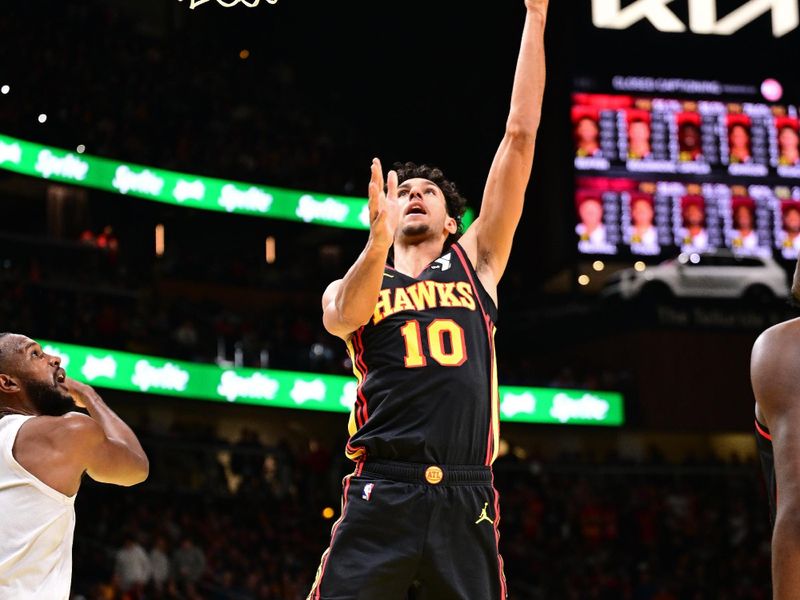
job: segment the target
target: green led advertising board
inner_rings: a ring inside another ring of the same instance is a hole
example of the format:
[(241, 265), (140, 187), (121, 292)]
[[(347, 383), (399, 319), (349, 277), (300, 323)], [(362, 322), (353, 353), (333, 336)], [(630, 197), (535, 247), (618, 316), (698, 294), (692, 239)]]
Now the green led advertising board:
[[(6, 136), (0, 135), (0, 168), (22, 174), (47, 180), (77, 185), (184, 207), (294, 221), (345, 228), (365, 230), (369, 227), (367, 201), (363, 198), (338, 196), (245, 183), (182, 173), (152, 167), (137, 165), (45, 146)], [(464, 217), (465, 228), (472, 220), (472, 213), (469, 209)]]
[[(341, 412), (350, 412), (356, 397), (356, 380), (352, 377), (310, 373), (246, 368), (226, 368), (209, 364), (202, 364), (48, 341), (40, 341), (46, 352), (59, 356), (69, 376), (94, 386), (126, 391), (183, 397), (193, 399), (273, 407)], [(538, 423), (561, 425), (588, 425), (617, 427), (624, 424), (624, 403), (622, 395), (615, 392), (500, 386), (500, 419), (507, 422)]]

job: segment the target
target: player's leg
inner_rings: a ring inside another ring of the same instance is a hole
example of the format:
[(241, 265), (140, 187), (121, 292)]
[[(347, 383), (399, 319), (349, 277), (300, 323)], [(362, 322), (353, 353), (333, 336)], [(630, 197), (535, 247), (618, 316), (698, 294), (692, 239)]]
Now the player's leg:
[(435, 504), (418, 577), (421, 584), (414, 600), (505, 600), (507, 594), (502, 562), (498, 549), (499, 502), (497, 494), (491, 485), (474, 486), (451, 486), (434, 490), (431, 496)]
[(417, 566), (428, 516), (420, 486), (364, 477), (347, 477), (344, 485), (342, 518), (333, 526), (331, 545), (323, 556), (309, 600), (405, 600)]

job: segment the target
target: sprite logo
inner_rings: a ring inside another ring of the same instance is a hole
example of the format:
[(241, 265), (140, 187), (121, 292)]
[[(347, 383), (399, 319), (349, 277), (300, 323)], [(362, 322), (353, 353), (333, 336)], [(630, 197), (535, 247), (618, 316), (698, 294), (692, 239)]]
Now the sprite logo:
[(296, 215), (306, 223), (314, 221), (326, 221), (338, 223), (343, 223), (346, 219), (349, 213), (349, 209), (347, 205), (332, 198), (327, 198), (323, 201), (316, 200), (313, 196), (307, 194), (300, 197)]
[(359, 221), (366, 227), (370, 227), (369, 214), (369, 208), (368, 204), (361, 209), (359, 216)]
[(144, 392), (152, 388), (157, 389), (182, 392), (186, 390), (190, 377), (188, 372), (173, 364), (168, 362), (163, 367), (156, 367), (146, 360), (138, 360), (135, 365), (135, 371), (131, 381), (137, 387)]
[(608, 402), (589, 393), (585, 393), (580, 399), (574, 399), (565, 393), (559, 393), (554, 396), (550, 415), (561, 423), (565, 423), (572, 420), (583, 420), (604, 421), (610, 408)]
[(346, 383), (343, 389), (342, 394), (339, 400), (339, 404), (351, 411), (356, 402), (357, 396), (357, 382), (351, 381)]
[(502, 414), (509, 418), (521, 413), (532, 414), (535, 412), (536, 400), (531, 392), (518, 393), (508, 392), (504, 394), (500, 409)]
[(201, 201), (205, 195), (205, 186), (202, 181), (196, 180), (191, 182), (181, 179), (177, 183), (173, 192), (173, 197), (179, 202), (184, 202), (191, 199), (192, 200)]
[(289, 395), (296, 404), (301, 405), (308, 401), (314, 401), (321, 402), (325, 400), (326, 392), (326, 387), (324, 383), (321, 379), (316, 379), (310, 382), (297, 379)]
[(149, 170), (145, 169), (137, 173), (125, 165), (121, 165), (116, 169), (114, 178), (111, 185), (121, 193), (126, 194), (130, 191), (142, 194), (156, 196), (160, 195), (164, 185), (164, 180)]
[(8, 144), (4, 142), (0, 141), (0, 164), (7, 162), (18, 164), (21, 162), (22, 156), (22, 151), (21, 146), (17, 143)]
[(99, 358), (89, 354), (81, 370), (81, 372), (88, 381), (92, 381), (99, 377), (104, 377), (110, 379), (115, 379), (117, 370), (117, 363), (115, 359), (109, 355), (102, 358)]
[(248, 377), (239, 376), (235, 371), (225, 371), (222, 375), (217, 389), (217, 393), (231, 402), (241, 398), (272, 400), (275, 398), (280, 386), (278, 380), (270, 377), (261, 373), (255, 373)]
[(85, 179), (89, 169), (89, 164), (71, 153), (69, 153), (62, 158), (57, 157), (49, 149), (43, 149), (38, 155), (36, 164), (34, 170), (39, 173), (46, 179), (54, 175), (66, 179), (70, 179), (81, 181)]
[(273, 196), (263, 191), (256, 187), (251, 187), (244, 191), (240, 191), (237, 187), (232, 184), (226, 184), (222, 189), (218, 203), (229, 212), (233, 212), (237, 210), (245, 210), (255, 212), (264, 213), (268, 212), (273, 202)]

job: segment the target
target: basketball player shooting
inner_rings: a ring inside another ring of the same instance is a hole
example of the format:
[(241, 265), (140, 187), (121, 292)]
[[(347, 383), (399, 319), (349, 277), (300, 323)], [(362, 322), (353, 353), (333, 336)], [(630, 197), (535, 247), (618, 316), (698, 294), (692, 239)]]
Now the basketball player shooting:
[(369, 188), (370, 235), (366, 247), (343, 279), (333, 282), (323, 294), (323, 319), (326, 329), (346, 342), (358, 382), (357, 398), (350, 417), (347, 455), (357, 463), (354, 473), (345, 478), (341, 518), (334, 524), (330, 548), (324, 554), (309, 598), (313, 600), (389, 600), (411, 598), (493, 600), (507, 597), (502, 561), (498, 550), (499, 498), (493, 486), (492, 465), (498, 450), (498, 397), (494, 347), (498, 287), (507, 263), (531, 171), (545, 82), (544, 33), (548, 0), (526, 0), (526, 17), (505, 133), (489, 173), (478, 218), (461, 236), (461, 220), (466, 202), (439, 169), (407, 163), (388, 173), (386, 186), (380, 161), (373, 160)]
[[(70, 593), (72, 562), (72, 545), (75, 522), (74, 503), (84, 472), (96, 481), (128, 486), (143, 482), (149, 473), (148, 460), (134, 433), (103, 401), (91, 387), (67, 378), (58, 357), (46, 354), (38, 343), (21, 335), (0, 332), (0, 598), (19, 600), (68, 600)], [(76, 407), (85, 408), (89, 416), (74, 411)]]
[[(751, 379), (756, 402), (755, 417), (756, 437), (770, 503), (770, 514), (773, 525), (772, 546), (772, 579), (774, 600), (792, 600), (800, 598), (800, 438), (797, 433), (800, 428), (800, 381), (797, 376), (797, 367), (800, 362), (800, 319), (793, 319), (774, 326), (762, 333), (754, 345), (751, 362)], [(791, 290), (792, 299), (800, 305), (800, 261), (798, 261)]]

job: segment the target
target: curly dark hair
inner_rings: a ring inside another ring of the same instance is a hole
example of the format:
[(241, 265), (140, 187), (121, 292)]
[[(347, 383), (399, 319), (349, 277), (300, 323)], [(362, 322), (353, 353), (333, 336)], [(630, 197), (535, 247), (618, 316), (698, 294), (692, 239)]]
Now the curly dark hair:
[(412, 162), (398, 162), (393, 165), (398, 177), (398, 184), (410, 179), (417, 178), (427, 179), (439, 187), (445, 196), (447, 214), (456, 220), (457, 228), (455, 233), (449, 235), (445, 243), (445, 247), (449, 246), (460, 238), (463, 233), (463, 215), (465, 214), (467, 201), (459, 192), (456, 185), (445, 177), (442, 171), (438, 168), (427, 165), (418, 165)]

